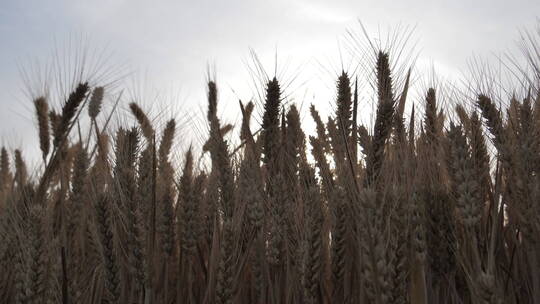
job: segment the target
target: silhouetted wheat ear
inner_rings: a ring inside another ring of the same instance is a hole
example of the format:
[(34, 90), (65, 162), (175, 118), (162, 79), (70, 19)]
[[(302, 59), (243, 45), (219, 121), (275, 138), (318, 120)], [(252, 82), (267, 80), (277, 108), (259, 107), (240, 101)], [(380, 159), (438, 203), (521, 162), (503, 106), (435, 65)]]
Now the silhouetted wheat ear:
[(263, 145), (262, 150), (264, 154), (264, 161), (270, 171), (275, 172), (275, 169), (277, 160), (279, 137), (280, 139), (279, 132), (280, 106), (281, 100), (281, 90), (277, 79), (274, 78), (267, 83), (262, 126)]
[(220, 259), (218, 269), (217, 278), (216, 293), (217, 303), (224, 304), (230, 304), (234, 303), (233, 271), (234, 267), (233, 262), (234, 262), (233, 241), (234, 236), (233, 233), (233, 223), (228, 220), (227, 219), (223, 225), (223, 233), (220, 246)]
[(171, 149), (173, 145), (176, 128), (176, 123), (174, 119), (172, 119), (168, 121), (166, 126), (163, 132), (158, 153), (161, 161), (166, 162), (168, 162), (169, 155), (171, 151)]
[(14, 156), (15, 162), (15, 181), (16, 181), (19, 188), (21, 188), (25, 186), (27, 181), (28, 176), (27, 167), (25, 161), (23, 160), (22, 153), (18, 148), (16, 151), (15, 149), (15, 158)]
[(103, 100), (104, 96), (104, 87), (95, 87), (92, 93), (88, 106), (88, 114), (91, 119), (91, 120), (95, 120), (99, 114), (101, 110)]
[(56, 126), (52, 129), (56, 129), (55, 133), (54, 143), (55, 147), (59, 147), (61, 142), (65, 140), (68, 135), (69, 128), (72, 123), (78, 109), (80, 105), (85, 99), (89, 89), (88, 83), (80, 83), (76, 88), (69, 96), (62, 108), (62, 112), (59, 121), (55, 122)]
[(115, 303), (119, 300), (120, 294), (120, 283), (119, 270), (117, 262), (116, 249), (115, 250), (112, 219), (110, 199), (104, 194), (97, 198), (95, 204), (96, 220), (100, 237), (101, 246), (104, 271), (104, 286), (107, 291), (107, 299), (113, 303)]
[(229, 218), (233, 216), (234, 208), (234, 178), (231, 165), (229, 158), (228, 146), (222, 135), (219, 119), (217, 117), (217, 87), (215, 83), (211, 81), (208, 84), (208, 111), (207, 116), (209, 120), (210, 130), (210, 150), (212, 165), (212, 170), (216, 172), (219, 182), (219, 190), (221, 207), (226, 217)]
[(470, 149), (466, 141), (466, 137), (462, 132), (461, 128), (451, 124), (449, 136), (451, 142), (450, 147), (451, 177), (454, 185), (454, 190), (456, 197), (456, 205), (459, 215), (458, 219), (466, 228), (473, 229), (479, 223), (481, 214), (482, 202), (479, 196), (477, 180), (474, 179), (474, 170), (473, 161), (470, 154)]
[(350, 128), (352, 124), (352, 96), (349, 76), (343, 71), (341, 75), (339, 76), (337, 84), (337, 98), (336, 103), (337, 107), (336, 112), (336, 116), (340, 122), (337, 127), (348, 137), (350, 133)]
[(132, 113), (138, 122), (141, 128), (142, 132), (142, 133), (148, 142), (152, 142), (154, 137), (154, 130), (150, 121), (147, 116), (144, 112), (136, 103), (132, 102), (129, 106)]
[(45, 160), (50, 150), (50, 135), (49, 128), (48, 111), (49, 113), (48, 107), (48, 103), (44, 97), (40, 97), (36, 99), (35, 98), (34, 103), (38, 123), (40, 146), (42, 153), (42, 158)]
[(366, 164), (366, 175), (365, 184), (371, 184), (376, 180), (382, 164), (386, 141), (390, 135), (393, 117), (394, 115), (394, 99), (392, 89), (392, 81), (388, 55), (380, 51), (377, 58), (377, 67), (376, 71), (377, 77), (378, 102), (372, 141), (370, 150), (371, 154), (368, 157)]

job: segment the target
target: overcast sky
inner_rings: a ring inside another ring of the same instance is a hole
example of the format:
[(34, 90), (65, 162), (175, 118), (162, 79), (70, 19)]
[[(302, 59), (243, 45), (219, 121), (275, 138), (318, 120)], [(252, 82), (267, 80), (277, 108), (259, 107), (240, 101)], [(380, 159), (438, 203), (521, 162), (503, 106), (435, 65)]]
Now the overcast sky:
[[(273, 74), (276, 49), (279, 69), (285, 80), (292, 81), (290, 89), (294, 94), (295, 102), (314, 103), (325, 109), (331, 99), (335, 73), (340, 70), (340, 49), (346, 65), (354, 65), (355, 60), (345, 49), (347, 29), (361, 35), (360, 19), (371, 35), (398, 24), (416, 26), (414, 37), (419, 63), (431, 62), (441, 74), (460, 75), (472, 55), (485, 56), (513, 49), (521, 29), (532, 29), (540, 15), (540, 1), (534, 0), (503, 1), (499, 0), (473, 1), (462, 0), (444, 1), (415, 0), (411, 1), (278, 0), (268, 1), (239, 0), (217, 1), (149, 1), (129, 0), (51, 1), (1, 0), (0, 5), (0, 134), (2, 144), (25, 148), (36, 139), (31, 101), (22, 93), (24, 85), (18, 69), (31, 67), (30, 62), (38, 58), (46, 62), (51, 52), (84, 35), (94, 49), (105, 49), (111, 58), (107, 64), (128, 75), (123, 80), (135, 90), (142, 99), (160, 91), (173, 110), (184, 108), (195, 113), (204, 107), (205, 81), (209, 64), (214, 65), (223, 101), (220, 111), (234, 119), (238, 112), (237, 99), (248, 100), (256, 96), (250, 74), (250, 48), (255, 50), (269, 74)], [(123, 94), (126, 103), (132, 94)]]

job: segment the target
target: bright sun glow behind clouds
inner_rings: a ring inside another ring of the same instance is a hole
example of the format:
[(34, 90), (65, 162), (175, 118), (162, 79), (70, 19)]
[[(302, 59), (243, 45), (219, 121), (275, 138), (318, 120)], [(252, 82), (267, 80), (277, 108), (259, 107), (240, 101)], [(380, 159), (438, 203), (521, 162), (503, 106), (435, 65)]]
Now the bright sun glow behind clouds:
[(294, 4), (297, 9), (304, 18), (309, 19), (320, 22), (329, 23), (334, 23), (343, 24), (348, 22), (355, 18), (354, 15), (347, 14), (341, 10), (332, 7), (331, 3), (318, 3), (314, 1), (299, 1)]

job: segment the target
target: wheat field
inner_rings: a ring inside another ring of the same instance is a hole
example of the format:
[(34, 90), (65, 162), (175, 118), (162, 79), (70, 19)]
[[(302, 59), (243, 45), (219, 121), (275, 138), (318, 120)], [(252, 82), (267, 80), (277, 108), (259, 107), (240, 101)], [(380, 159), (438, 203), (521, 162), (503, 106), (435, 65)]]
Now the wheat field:
[[(129, 109), (137, 124), (111, 128), (103, 104), (107, 87), (80, 81), (56, 110), (45, 95), (32, 100), (43, 166), (33, 175), (24, 160), (24, 151), (2, 148), (0, 156), (0, 303), (228, 303), (376, 303), (418, 304), (439, 303), (540, 303), (540, 77), (538, 45), (532, 37), (530, 52), (524, 55), (528, 66), (523, 88), (505, 88), (510, 92), (527, 92), (502, 98), (491, 90), (467, 92), (467, 96), (444, 107), (437, 87), (427, 89), (421, 102), (410, 99), (411, 71), (397, 76), (391, 67), (392, 51), (375, 50), (372, 69), (377, 103), (372, 125), (360, 125), (357, 79), (344, 71), (336, 78), (334, 111), (325, 118), (313, 104), (308, 110), (317, 130), (311, 135), (302, 127), (299, 106), (284, 102), (282, 83), (275, 76), (266, 82), (261, 124), (253, 122), (255, 103), (240, 101), (241, 124), (236, 128), (240, 137), (230, 141), (232, 126), (221, 122), (218, 84), (210, 79), (207, 84), (206, 143), (199, 149), (188, 149), (180, 163), (172, 159), (179, 128), (174, 118), (158, 128), (139, 104), (130, 102)], [(81, 123), (86, 122), (87, 135), (81, 135)]]

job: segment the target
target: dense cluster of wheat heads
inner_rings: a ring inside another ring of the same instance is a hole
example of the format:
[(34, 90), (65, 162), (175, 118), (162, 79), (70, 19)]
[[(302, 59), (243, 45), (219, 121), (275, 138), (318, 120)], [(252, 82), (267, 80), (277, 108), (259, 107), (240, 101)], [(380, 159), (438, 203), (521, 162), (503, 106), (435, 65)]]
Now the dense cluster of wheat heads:
[[(372, 127), (358, 124), (358, 91), (345, 71), (338, 77), (334, 113), (324, 120), (314, 106), (309, 109), (317, 128), (313, 136), (306, 137), (296, 105), (284, 105), (280, 83), (275, 77), (267, 82), (261, 132), (253, 132), (251, 119), (254, 103), (241, 103), (240, 147), (232, 146), (224, 136), (232, 128), (219, 120), (217, 83), (208, 81), (207, 119), (209, 134), (201, 153), (209, 154), (210, 170), (199, 165), (191, 148), (179, 167), (170, 159), (176, 132), (175, 120), (171, 120), (159, 131), (137, 103), (129, 106), (139, 125), (109, 132), (97, 119), (101, 112), (105, 88), (79, 83), (57, 112), (43, 96), (34, 100), (44, 167), (37, 176), (30, 177), (20, 150), (11, 155), (3, 148), (0, 155), (0, 303), (349, 303), (536, 303), (540, 302), (540, 96), (534, 89), (520, 100), (513, 98), (506, 109), (499, 109), (497, 100), (487, 92), (477, 92), (475, 107), (467, 110), (457, 99), (455, 111), (441, 107), (436, 89), (426, 90), (423, 115), (415, 120), (415, 107), (406, 122), (404, 114), (411, 72), (398, 88), (393, 78), (388, 53), (379, 51), (375, 63), (377, 106)], [(82, 116), (88, 114), (91, 132), (88, 139), (75, 134)]]

